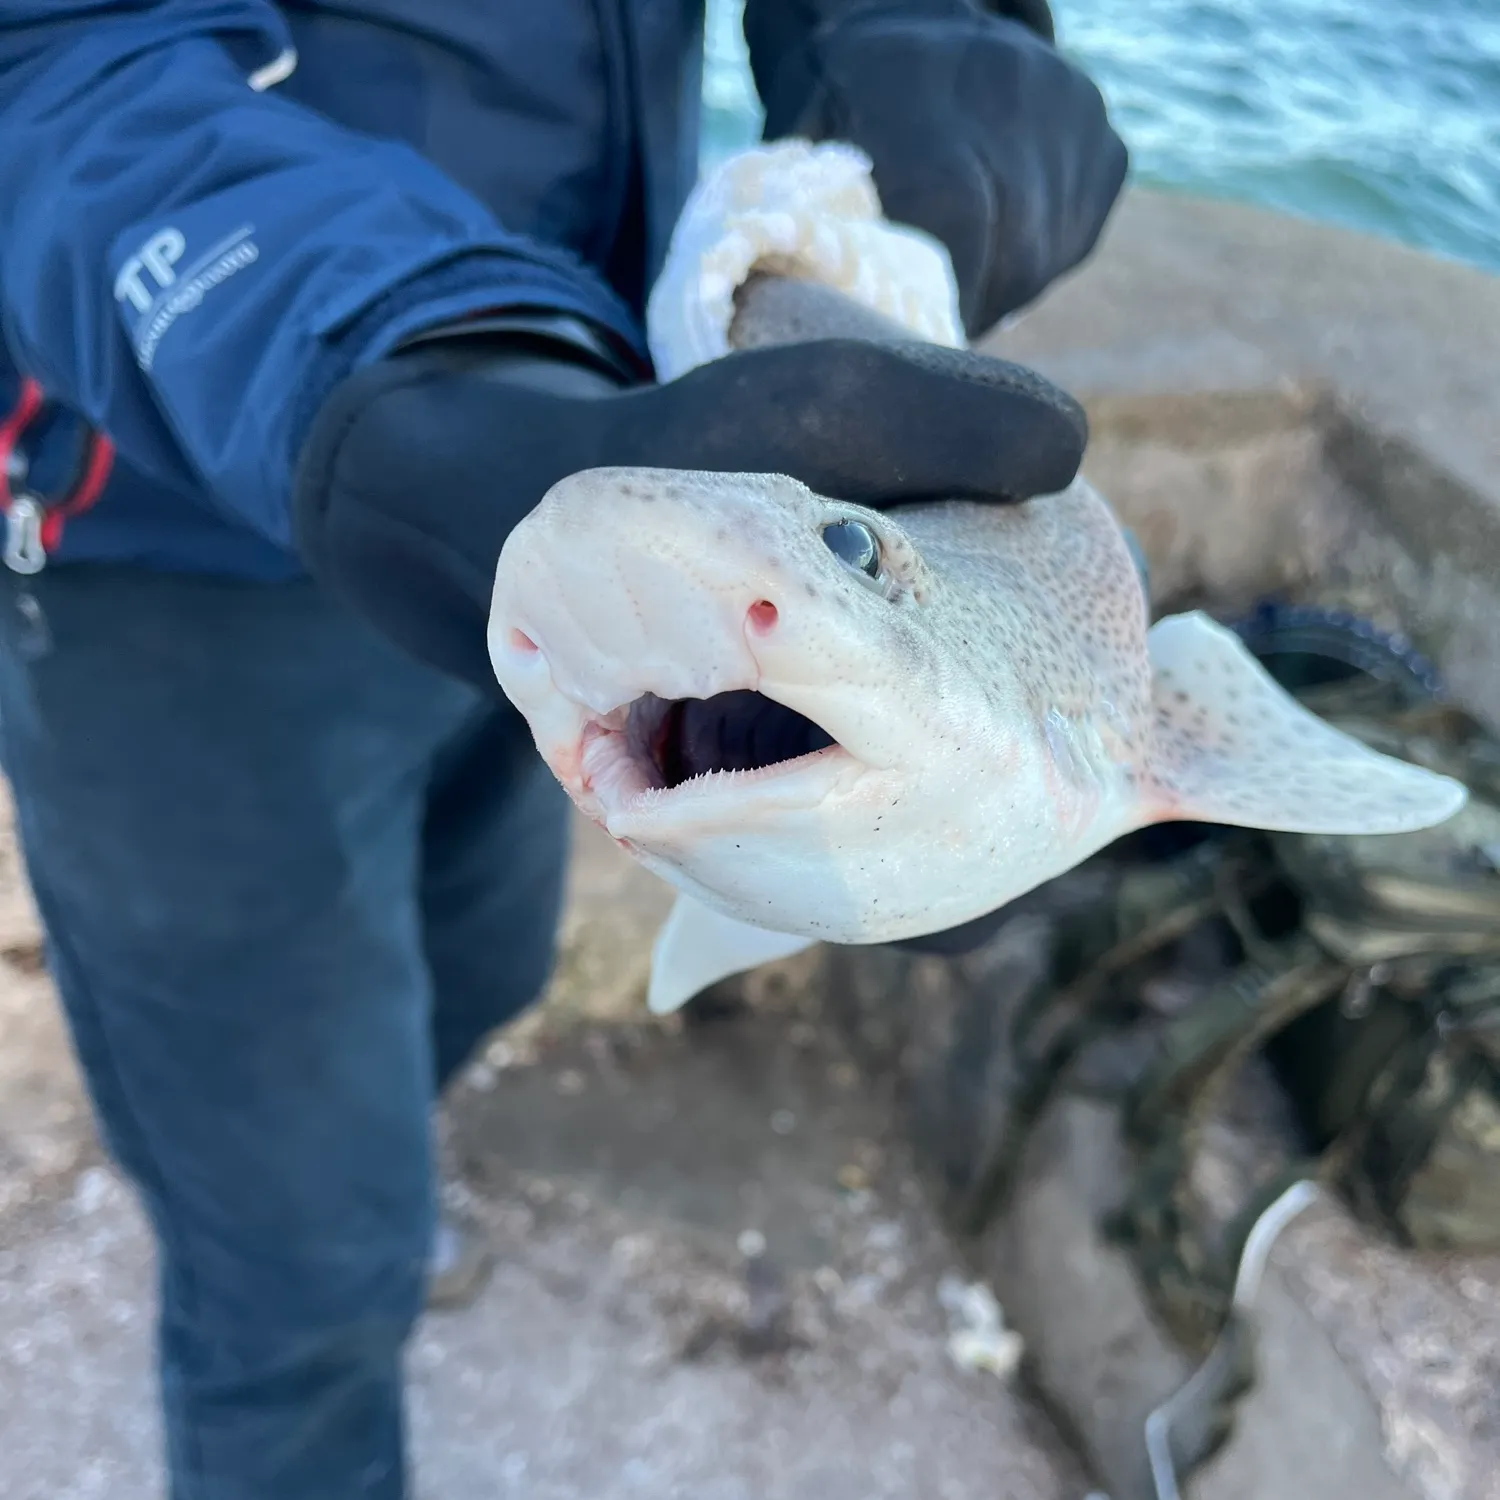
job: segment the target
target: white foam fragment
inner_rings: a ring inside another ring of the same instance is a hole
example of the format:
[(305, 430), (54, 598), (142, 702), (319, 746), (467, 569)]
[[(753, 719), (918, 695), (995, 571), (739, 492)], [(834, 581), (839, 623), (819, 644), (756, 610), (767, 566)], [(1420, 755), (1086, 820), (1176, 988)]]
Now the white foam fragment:
[(831, 287), (935, 344), (963, 348), (965, 340), (951, 258), (940, 240), (922, 231), (884, 219), (867, 155), (848, 145), (788, 140), (745, 150), (716, 165), (696, 186), (676, 225), (665, 265), (651, 292), (647, 314), (648, 340), (659, 378), (666, 381), (728, 353), (735, 292), (756, 270), (812, 280)]

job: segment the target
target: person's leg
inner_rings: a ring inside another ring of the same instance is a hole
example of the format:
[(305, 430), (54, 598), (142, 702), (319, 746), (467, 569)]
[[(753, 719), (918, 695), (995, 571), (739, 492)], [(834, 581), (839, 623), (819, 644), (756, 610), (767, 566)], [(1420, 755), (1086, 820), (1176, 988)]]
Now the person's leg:
[(433, 1044), (437, 1088), (441, 1091), (487, 1033), (516, 1016), (539, 997), (552, 966), (566, 871), (569, 805), (565, 794), (537, 753), (525, 722), (509, 705), (486, 706), (475, 712), (435, 762), (424, 828), (422, 902), (426, 950), (434, 983)]
[[(536, 752), (525, 722), (508, 706), (479, 708), (436, 760), (424, 827), (422, 900), (425, 944), (434, 986), (432, 1041), (436, 1087), (443, 1090), (486, 1034), (511, 1019), (539, 997), (551, 966), (565, 875), (568, 807), (566, 796)], [(426, 1295), (430, 1307), (451, 1308), (468, 1304), (483, 1283), (490, 1259), (482, 1238), (446, 1216), (438, 1220)]]
[(418, 902), (421, 828), (435, 751), (472, 712), (473, 694), (408, 663), (305, 586), (254, 588), (95, 567), (42, 574), (33, 584), (51, 644), (37, 656), (9, 575), (0, 580), (0, 743), (53, 970), (107, 1144), (141, 1190), (160, 1248), (162, 1394), (173, 1500), (394, 1500), (405, 1493), (400, 1360), (420, 1304), (431, 1220), (429, 983)]

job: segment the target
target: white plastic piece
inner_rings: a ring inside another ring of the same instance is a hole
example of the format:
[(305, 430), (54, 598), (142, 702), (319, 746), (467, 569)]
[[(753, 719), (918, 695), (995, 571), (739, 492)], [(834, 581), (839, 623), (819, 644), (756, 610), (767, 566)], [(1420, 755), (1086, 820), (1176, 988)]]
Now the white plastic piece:
[(945, 1275), (939, 1283), (938, 1298), (948, 1315), (950, 1330), (947, 1346), (950, 1358), (962, 1369), (990, 1373), (1007, 1380), (1016, 1370), (1024, 1351), (1024, 1342), (1018, 1333), (1006, 1328), (1000, 1306), (991, 1289), (980, 1282), (966, 1284), (955, 1276)]

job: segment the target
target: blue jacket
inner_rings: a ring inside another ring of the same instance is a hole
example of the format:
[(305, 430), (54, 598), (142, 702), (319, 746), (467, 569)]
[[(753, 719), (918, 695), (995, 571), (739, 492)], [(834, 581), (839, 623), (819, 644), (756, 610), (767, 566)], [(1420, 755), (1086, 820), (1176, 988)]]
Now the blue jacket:
[[(67, 524), (51, 555), (274, 579), (302, 572), (289, 544), (289, 489), (296, 456), (313, 414), (336, 381), (421, 329), (497, 306), (579, 315), (643, 354), (643, 302), (697, 168), (704, 0), (262, 0), (0, 0), (0, 460), (24, 373), (65, 413), (24, 439), (35, 489), (47, 490), (64, 474), (86, 423), (113, 441), (116, 461), (99, 502)], [(745, 32), (761, 92), (814, 66), (816, 37), (832, 18), (878, 0), (745, 0)], [(977, 0), (1050, 36), (1046, 0)], [(928, 13), (972, 14), (976, 0), (904, 0)]]
[[(582, 315), (640, 349), (643, 298), (696, 169), (704, 0), (373, 0), (273, 5), (260, 0), (2, 0), (0, 19), (0, 430), (27, 374), (65, 411), (27, 444), (38, 489), (65, 471), (83, 420), (109, 436), (118, 451), (99, 503), (67, 524), (53, 558), (127, 560), (150, 566), (272, 579), (302, 571), (289, 548), (288, 491), (295, 456), (312, 414), (335, 381), (421, 327), (497, 305), (532, 305)], [(804, 0), (761, 0), (789, 13), (817, 19)]]

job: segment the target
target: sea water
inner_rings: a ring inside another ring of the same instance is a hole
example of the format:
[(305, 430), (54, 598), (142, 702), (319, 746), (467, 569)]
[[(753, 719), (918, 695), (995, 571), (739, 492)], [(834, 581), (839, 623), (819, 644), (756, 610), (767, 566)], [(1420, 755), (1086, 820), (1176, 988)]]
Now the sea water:
[[(1500, 0), (1052, 0), (1059, 45), (1083, 64), (1102, 90), (1131, 152), (1134, 180), (1152, 186), (1245, 201), (1379, 235), (1500, 271)], [(705, 155), (710, 159), (757, 138), (761, 114), (747, 68), (737, 0), (710, 0), (705, 105)]]

